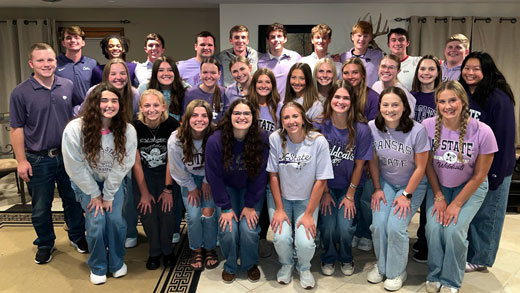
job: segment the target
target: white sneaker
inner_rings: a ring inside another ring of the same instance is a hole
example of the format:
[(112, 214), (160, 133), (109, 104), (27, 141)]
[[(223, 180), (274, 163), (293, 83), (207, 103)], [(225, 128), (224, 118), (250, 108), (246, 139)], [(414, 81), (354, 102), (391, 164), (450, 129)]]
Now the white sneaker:
[(425, 285), (426, 292), (431, 293), (436, 293), (440, 291), (441, 286), (440, 282), (426, 281), (426, 287)]
[(172, 243), (175, 244), (180, 242), (180, 233), (174, 233), (172, 239)]
[(322, 274), (326, 276), (330, 276), (334, 274), (335, 268), (335, 267), (334, 263), (330, 264), (324, 263), (322, 261), (321, 268)]
[(373, 269), (367, 274), (367, 281), (371, 283), (375, 284), (379, 283), (383, 281), (384, 276), (380, 274), (378, 269), (377, 264), (375, 264)]
[(293, 265), (282, 265), (277, 274), (277, 279), (278, 283), (283, 284), (289, 284), (291, 281), (291, 277), (292, 273)]
[(353, 261), (349, 263), (341, 263), (341, 270), (344, 275), (349, 276), (353, 274), (355, 266)]
[(313, 276), (309, 269), (304, 271), (299, 271), (300, 279), (300, 284), (302, 288), (307, 289), (312, 289), (315, 285), (315, 281)]
[(352, 247), (354, 248), (358, 246), (360, 238), (356, 236), (355, 235), (352, 239), (351, 244)]
[(440, 292), (451, 293), (455, 293), (459, 292), (459, 289), (457, 289), (450, 287), (442, 285), (440, 289)]
[(125, 248), (132, 248), (136, 246), (137, 244), (137, 238), (126, 238), (125, 243)]
[(95, 275), (91, 270), (90, 275), (90, 280), (92, 284), (97, 285), (105, 283), (107, 279), (106, 275)]
[(118, 270), (112, 274), (114, 278), (117, 278), (125, 276), (127, 273), (127, 266), (124, 262), (122, 266), (119, 270)]
[(361, 237), (357, 246), (357, 248), (363, 251), (368, 251), (372, 250), (372, 240), (363, 237), (362, 239)]
[(400, 290), (407, 278), (407, 274), (405, 270), (401, 275), (397, 276), (396, 278), (390, 279), (387, 278), (384, 282), (384, 288), (389, 291), (395, 291)]

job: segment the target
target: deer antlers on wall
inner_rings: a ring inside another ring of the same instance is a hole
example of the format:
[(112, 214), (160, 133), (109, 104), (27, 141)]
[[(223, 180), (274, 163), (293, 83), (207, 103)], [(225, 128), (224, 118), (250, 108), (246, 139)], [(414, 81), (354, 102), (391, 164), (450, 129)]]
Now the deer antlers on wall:
[[(381, 12), (378, 19), (376, 30), (373, 29), (373, 37), (370, 43), (370, 44), (373, 48), (381, 50), (375, 41), (375, 38), (382, 35), (386, 35), (389, 31), (388, 22), (388, 20), (385, 20), (385, 24), (380, 32), (381, 27), (382, 15)], [(367, 13), (363, 18), (358, 19), (358, 21), (367, 21), (374, 27), (372, 21), (370, 14), (371, 13)], [(368, 20), (367, 19), (368, 16)]]

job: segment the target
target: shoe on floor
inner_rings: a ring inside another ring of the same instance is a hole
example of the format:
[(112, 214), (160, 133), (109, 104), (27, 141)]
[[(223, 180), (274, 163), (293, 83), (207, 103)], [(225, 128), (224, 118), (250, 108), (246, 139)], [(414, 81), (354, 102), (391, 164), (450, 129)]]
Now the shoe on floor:
[(306, 270), (304, 271), (299, 271), (300, 279), (300, 284), (302, 288), (307, 289), (312, 289), (315, 285), (315, 281), (313, 276), (310, 270)]
[(154, 270), (160, 267), (161, 260), (161, 256), (160, 255), (158, 256), (149, 256), (149, 257), (146, 263), (146, 268), (149, 270)]
[(330, 276), (334, 274), (335, 270), (335, 264), (333, 263), (329, 264), (327, 263), (323, 263), (322, 261), (321, 266), (321, 270), (322, 274), (326, 276)]
[(476, 264), (472, 264), (468, 262), (466, 262), (465, 271), (466, 273), (470, 272), (481, 271), (487, 270), (487, 267), (485, 266), (480, 265)]
[(360, 238), (356, 236), (353, 236), (351, 243), (351, 246), (354, 248), (358, 246)]
[(291, 281), (291, 277), (292, 273), (293, 265), (282, 265), (280, 269), (278, 270), (277, 275), (277, 279), (278, 283), (283, 284), (289, 284)]
[(424, 249), (422, 249), (413, 254), (413, 260), (420, 263), (427, 263), (428, 259), (428, 251)]
[(373, 269), (367, 274), (367, 281), (371, 283), (375, 284), (379, 283), (383, 281), (384, 276), (380, 274), (378, 269), (377, 264), (375, 264)]
[(248, 280), (251, 282), (255, 282), (259, 281), (261, 275), (260, 271), (257, 266), (258, 265), (253, 265), (248, 271), (247, 269)]
[(403, 273), (395, 278), (389, 279), (388, 277), (384, 282), (384, 288), (389, 291), (396, 291), (402, 288), (403, 284), (406, 280), (407, 278), (407, 274), (405, 270)]
[(35, 256), (35, 263), (40, 264), (44, 264), (50, 262), (52, 258), (52, 252), (54, 251), (54, 247), (48, 248), (50, 247), (38, 247), (38, 249)]
[(419, 240), (415, 242), (412, 246), (412, 250), (415, 252), (417, 252), (423, 249), (423, 248), (427, 248), (427, 245), (426, 245), (422, 243)]
[(92, 284), (97, 285), (105, 283), (107, 279), (106, 275), (95, 275), (91, 270), (90, 275), (90, 280)]
[(137, 238), (126, 238), (125, 243), (125, 248), (132, 248), (136, 246), (137, 244)]
[(172, 253), (168, 255), (164, 255), (163, 258), (163, 265), (166, 267), (172, 267), (174, 264), (174, 254), (172, 251)]
[(223, 269), (222, 274), (222, 278), (223, 282), (228, 284), (232, 283), (235, 279), (235, 274), (230, 273)]
[(459, 289), (454, 288), (442, 285), (440, 289), (440, 292), (447, 293), (455, 293), (459, 292)]
[(180, 238), (180, 233), (174, 233), (172, 239), (172, 243), (175, 244), (180, 242), (181, 236)]
[(353, 274), (355, 267), (353, 260), (352, 262), (348, 263), (341, 263), (341, 269), (342, 273), (346, 276), (351, 276)]
[(114, 278), (117, 278), (125, 276), (127, 273), (127, 266), (123, 261), (123, 264), (121, 268), (112, 274)]
[(271, 256), (272, 254), (272, 244), (266, 239), (261, 239), (259, 242), (259, 254), (260, 258), (267, 258)]
[(73, 242), (71, 239), (70, 244), (74, 247), (75, 247), (78, 252), (83, 254), (88, 252), (88, 245), (86, 240), (84, 236), (83, 238), (82, 238), (76, 242)]
[(426, 292), (431, 293), (436, 293), (440, 291), (441, 286), (440, 282), (426, 281), (426, 287), (425, 285)]
[(367, 238), (361, 237), (357, 246), (358, 249), (364, 251), (368, 251), (372, 250), (372, 240), (371, 240)]

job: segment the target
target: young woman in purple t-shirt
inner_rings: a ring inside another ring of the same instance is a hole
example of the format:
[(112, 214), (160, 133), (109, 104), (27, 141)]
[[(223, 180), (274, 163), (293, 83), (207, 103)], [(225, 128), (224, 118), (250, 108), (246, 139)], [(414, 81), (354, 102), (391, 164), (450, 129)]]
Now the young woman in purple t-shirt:
[(313, 125), (324, 135), (328, 142), (334, 174), (334, 179), (329, 179), (326, 186), (320, 202), (320, 217), (318, 225), (324, 250), (321, 256), (322, 263), (321, 268), (323, 274), (329, 276), (333, 274), (335, 269), (334, 263), (338, 260), (341, 264), (341, 270), (344, 275), (353, 275), (354, 267), (351, 244), (357, 224), (355, 217), (360, 205), (360, 197), (362, 193), (363, 169), (366, 160), (372, 159), (372, 140), (370, 130), (366, 124), (365, 119), (357, 107), (357, 98), (353, 87), (349, 82), (343, 80), (333, 87), (332, 95), (327, 99), (322, 119)]
[(488, 126), (470, 117), (468, 98), (463, 87), (456, 81), (448, 81), (441, 84), (436, 92), (437, 116), (426, 119), (423, 123), (433, 144), (427, 167), (427, 176), (433, 192), (429, 191), (427, 197), (427, 214), (426, 235), (428, 242), (428, 262), (429, 272), (427, 276), (426, 287), (426, 292), (438, 292), (443, 286), (443, 292), (457, 292), (461, 286), (464, 274), (466, 257), (468, 246), (467, 236), (470, 223), (482, 204), (488, 190), (488, 182), (487, 177), (497, 146), (493, 133)]
[(377, 262), (373, 269), (367, 274), (367, 280), (371, 283), (377, 283), (382, 282), (385, 276), (384, 288), (390, 291), (395, 291), (400, 289), (407, 278), (406, 267), (408, 259), (409, 240), (407, 228), (413, 216), (419, 207), (425, 195), (427, 182), (424, 174), (430, 146), (427, 134), (424, 127), (410, 118), (411, 109), (404, 91), (398, 87), (389, 87), (380, 94), (380, 112), (375, 120), (369, 122), (374, 142), (374, 159), (369, 162), (369, 166), (375, 190), (372, 196), (373, 221), (371, 227), (372, 235)]

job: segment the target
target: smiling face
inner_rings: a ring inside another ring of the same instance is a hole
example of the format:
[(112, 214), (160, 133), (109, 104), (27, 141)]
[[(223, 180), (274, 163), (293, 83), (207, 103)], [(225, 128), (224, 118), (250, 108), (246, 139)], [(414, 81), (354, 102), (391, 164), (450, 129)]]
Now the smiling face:
[(199, 61), (200, 61), (204, 58), (208, 58), (213, 56), (214, 54), (215, 46), (214, 41), (212, 37), (197, 37), (197, 42), (195, 45), (196, 56)]
[(300, 113), (299, 109), (293, 106), (286, 106), (280, 114), (282, 122), (283, 129), (285, 129), (290, 137), (299, 137), (303, 136), (303, 120), (302, 113)]
[(356, 32), (351, 34), (351, 39), (354, 45), (355, 50), (361, 53), (365, 53), (371, 40), (372, 40), (372, 36), (368, 33)]
[(161, 62), (157, 74), (157, 79), (161, 85), (170, 85), (173, 83), (175, 75), (172, 66), (167, 62)]
[(148, 40), (144, 49), (147, 54), (148, 58), (149, 61), (153, 62), (164, 53), (165, 50), (162, 45), (160, 41), (156, 40)]
[(475, 92), (474, 91), (480, 82), (483, 78), (483, 74), (481, 66), (480, 60), (476, 58), (471, 58), (466, 61), (466, 62), (463, 69), (462, 70), (461, 75), (464, 80), (469, 87), (471, 92)]
[(334, 113), (343, 114), (343, 113), (347, 113), (350, 108), (351, 104), (351, 98), (348, 92), (345, 88), (339, 88), (334, 94), (331, 100), (331, 107)]
[(360, 70), (358, 65), (354, 64), (346, 64), (348, 65), (344, 66), (342, 75), (343, 79), (344, 80), (348, 81), (354, 87), (355, 87), (359, 86), (363, 78), (361, 70)]
[(448, 120), (459, 121), (461, 115), (463, 104), (462, 100), (451, 90), (444, 90), (438, 94), (437, 99), (437, 104), (439, 112), (443, 118)]
[(239, 83), (239, 84), (244, 85), (251, 79), (251, 67), (246, 64), (242, 62), (237, 62), (231, 66), (231, 73), (233, 77), (233, 79)]
[(404, 107), (403, 103), (401, 99), (397, 94), (393, 93), (387, 93), (381, 98), (380, 111), (385, 121), (386, 126), (390, 128), (396, 128), (399, 124), (402, 115), (404, 111)]
[(446, 60), (450, 66), (456, 66), (462, 64), (463, 61), (465, 57), (469, 52), (464, 47), (460, 41), (454, 40), (455, 41), (448, 42), (445, 47), (444, 53)]
[(279, 30), (275, 30), (277, 31), (271, 31), (268, 36), (268, 42), (270, 49), (271, 55), (275, 52), (282, 51), (284, 47), (284, 45), (287, 41), (287, 37), (283, 36), (283, 31)]
[(63, 48), (64, 46), (67, 51), (78, 51), (82, 49), (85, 45), (85, 42), (81, 36), (77, 35), (72, 35), (66, 32), (64, 34), (64, 38), (62, 41)]
[(210, 120), (210, 119), (206, 110), (204, 107), (195, 107), (191, 116), (190, 115), (189, 124), (190, 126), (192, 131), (192, 135), (195, 137), (199, 137), (202, 132), (209, 126)]
[(270, 77), (265, 74), (263, 74), (259, 76), (255, 86), (257, 94), (262, 97), (265, 97), (272, 93), (272, 83)]
[(384, 83), (395, 83), (397, 78), (398, 70), (398, 65), (395, 61), (388, 58), (384, 58), (381, 62), (378, 69), (379, 79)]
[(100, 104), (100, 108), (101, 114), (103, 118), (110, 119), (116, 116), (119, 111), (119, 100), (117, 95), (112, 92), (106, 90), (101, 93)]
[(110, 59), (117, 58), (122, 58), (123, 50), (122, 45), (118, 39), (116, 38), (111, 38), (108, 43), (108, 47), (107, 48)]
[(216, 85), (220, 78), (220, 73), (219, 69), (215, 64), (209, 63), (203, 63), (201, 67), (200, 73), (201, 79), (204, 85), (208, 88), (212, 88)]
[(234, 51), (236, 55), (238, 55), (246, 51), (247, 46), (249, 43), (249, 37), (248, 32), (244, 31), (242, 32), (234, 32), (229, 40), (229, 41), (232, 46), (233, 50)]
[(315, 34), (314, 34), (311, 40), (311, 42), (314, 46), (314, 50), (317, 51), (323, 52), (327, 52), (328, 48), (329, 43), (330, 45), (331, 40), (329, 36), (327, 35), (322, 35), (318, 33), (317, 33)]
[(408, 47), (410, 43), (407, 39), (405, 35), (398, 34), (394, 33), (392, 33), (389, 38), (388, 42), (388, 46), (390, 50), (391, 54), (401, 57), (406, 57), (407, 53), (407, 47)]
[(153, 94), (150, 94), (143, 97), (139, 106), (140, 111), (144, 117), (144, 122), (147, 124), (153, 124), (159, 122), (163, 113), (166, 109), (167, 105), (162, 103), (161, 102), (160, 98)]
[(253, 118), (253, 114), (251, 109), (250, 109), (248, 105), (240, 103), (234, 107), (234, 108), (231, 114), (232, 125), (234, 130), (242, 131), (247, 130), (251, 127)]
[(419, 65), (417, 73), (418, 80), (420, 81), (422, 85), (430, 85), (434, 83), (439, 73), (437, 69), (436, 62), (431, 59), (424, 59)]
[(126, 85), (128, 81), (128, 77), (127, 72), (124, 65), (120, 63), (114, 63), (116, 64), (112, 64), (110, 70), (108, 80), (113, 86), (120, 90), (123, 89)]
[(54, 52), (50, 49), (46, 49), (44, 50), (34, 50), (31, 54), (32, 57), (29, 61), (29, 66), (33, 69), (35, 78), (40, 80), (52, 78), (56, 69), (57, 63), (56, 57)]
[(292, 88), (295, 93), (295, 96), (299, 98), (302, 95), (306, 85), (305, 77), (303, 71), (300, 69), (296, 69), (292, 71), (290, 78), (290, 84)]
[(329, 63), (323, 62), (320, 66), (316, 74), (316, 78), (319, 84), (323, 86), (326, 86), (332, 83), (333, 77), (333, 70), (335, 70), (335, 68), (333, 69)]

